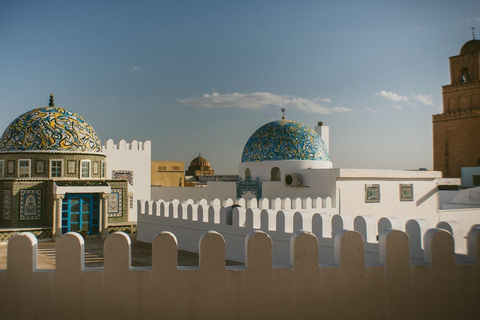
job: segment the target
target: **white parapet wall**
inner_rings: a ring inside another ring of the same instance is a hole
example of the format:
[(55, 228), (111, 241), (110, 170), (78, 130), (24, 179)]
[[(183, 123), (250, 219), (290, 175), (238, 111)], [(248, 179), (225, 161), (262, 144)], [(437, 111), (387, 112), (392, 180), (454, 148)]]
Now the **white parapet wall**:
[(132, 191), (133, 199), (133, 206), (129, 211), (128, 221), (137, 221), (137, 200), (140, 199), (150, 198), (151, 172), (151, 141), (146, 141), (140, 142), (135, 140), (128, 142), (121, 140), (115, 144), (112, 139), (108, 139), (102, 147), (102, 151), (106, 156), (107, 165), (106, 166), (106, 175), (107, 179), (112, 179), (114, 171), (131, 171), (133, 174), (133, 184), (128, 188)]
[(199, 248), (199, 267), (178, 267), (177, 262), (177, 240), (172, 233), (161, 233), (153, 239), (151, 267), (131, 267), (131, 238), (120, 232), (111, 235), (104, 241), (104, 268), (85, 268), (83, 237), (75, 233), (65, 234), (57, 240), (55, 270), (37, 270), (37, 241), (31, 233), (16, 234), (8, 243), (8, 262), (6, 270), (0, 270), (0, 307), (2, 319), (82, 319), (86, 320), (133, 319), (338, 319), (477, 319), (479, 314), (480, 288), (480, 228), (473, 228), (468, 235), (468, 251), (462, 264), (455, 263), (454, 240), (446, 230), (430, 229), (425, 236), (425, 257), (417, 264), (409, 264), (409, 238), (404, 232), (388, 229), (381, 234), (379, 241), (380, 261), (374, 265), (366, 264), (364, 242), (359, 232), (342, 230), (334, 237), (334, 263), (328, 266), (318, 265), (318, 246), (316, 237), (311, 232), (301, 231), (291, 234), (288, 266), (274, 266), (272, 262), (272, 240), (266, 233), (259, 231), (249, 232), (245, 239), (245, 266), (225, 267), (226, 238), (215, 232), (204, 233), (197, 244)]
[(314, 233), (319, 240), (320, 263), (332, 263), (334, 259), (333, 240), (336, 234), (342, 230), (357, 230), (365, 240), (366, 260), (370, 263), (379, 262), (378, 236), (385, 230), (391, 228), (405, 231), (410, 237), (411, 259), (423, 258), (425, 232), (431, 228), (441, 228), (450, 232), (455, 240), (455, 253), (464, 254), (466, 250), (465, 236), (473, 224), (455, 222), (455, 216), (446, 216), (449, 220), (430, 221), (425, 219), (402, 216), (398, 217), (376, 217), (368, 215), (353, 216), (345, 214), (338, 214), (338, 209), (332, 206), (332, 198), (300, 198), (248, 199), (216, 199), (208, 201), (205, 199), (180, 201), (176, 200), (168, 201), (140, 201), (138, 205), (139, 211), (137, 240), (151, 242), (158, 233), (168, 231), (176, 233), (179, 249), (198, 252), (197, 244), (202, 234), (210, 229), (220, 232), (226, 240), (226, 255), (229, 260), (244, 261), (243, 253), (245, 249), (244, 237), (253, 230), (262, 230), (269, 233), (273, 242), (273, 260), (276, 265), (289, 264), (289, 240), (293, 233), (299, 230), (304, 230)]

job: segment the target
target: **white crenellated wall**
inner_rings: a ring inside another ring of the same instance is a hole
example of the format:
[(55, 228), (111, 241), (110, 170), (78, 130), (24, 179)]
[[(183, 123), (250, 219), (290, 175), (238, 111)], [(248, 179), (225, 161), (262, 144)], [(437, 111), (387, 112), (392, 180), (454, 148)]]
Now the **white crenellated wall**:
[[(111, 179), (113, 170), (117, 171), (122, 170), (126, 170), (133, 171), (133, 185), (128, 188), (133, 191), (133, 208), (130, 208), (128, 220), (131, 221), (137, 221), (137, 200), (140, 199), (150, 198), (151, 162), (151, 143), (149, 140), (141, 142), (134, 140), (128, 143), (124, 140), (120, 140), (116, 145), (112, 139), (108, 139), (102, 148), (102, 152), (106, 155), (106, 175), (107, 179)], [(129, 195), (124, 195), (125, 197)]]
[[(150, 243), (157, 233), (169, 230), (177, 235), (179, 249), (197, 252), (197, 244), (202, 234), (210, 229), (220, 232), (226, 240), (226, 258), (237, 261), (244, 261), (243, 253), (245, 248), (244, 237), (254, 229), (268, 232), (273, 241), (273, 262), (280, 265), (288, 264), (289, 240), (293, 232), (301, 229), (313, 232), (319, 239), (320, 263), (332, 263), (334, 258), (333, 248), (335, 235), (342, 230), (357, 230), (366, 241), (365, 245), (367, 263), (377, 263), (379, 258), (378, 236), (386, 229), (392, 228), (404, 231), (410, 236), (411, 259), (423, 258), (425, 232), (430, 228), (440, 228), (449, 231), (455, 240), (455, 253), (464, 254), (466, 249), (465, 237), (472, 224), (465, 225), (452, 219), (432, 222), (420, 217), (388, 216), (379, 218), (369, 215), (356, 215), (338, 214), (338, 210), (332, 206), (332, 198), (299, 198), (249, 199), (215, 199), (208, 201), (204, 199), (180, 201), (176, 200), (168, 201), (159, 200), (139, 202), (138, 234), (136, 239)], [(231, 207), (235, 203), (241, 207)]]
[(327, 266), (319, 266), (319, 253), (316, 236), (306, 231), (294, 232), (288, 240), (288, 265), (272, 267), (272, 239), (265, 232), (253, 231), (241, 240), (246, 244), (243, 253), (245, 266), (225, 267), (225, 249), (229, 241), (218, 233), (210, 231), (202, 234), (196, 245), (199, 249), (199, 267), (177, 267), (177, 239), (172, 233), (160, 233), (152, 239), (152, 267), (131, 267), (131, 240), (126, 234), (118, 232), (108, 236), (104, 243), (104, 268), (84, 268), (84, 239), (77, 233), (67, 233), (57, 240), (55, 270), (37, 270), (37, 241), (31, 233), (16, 234), (8, 243), (7, 269), (0, 271), (0, 305), (2, 319), (80, 319), (84, 320), (133, 319), (313, 319), (478, 319), (480, 290), (480, 228), (473, 228), (468, 235), (468, 251), (461, 264), (455, 262), (454, 241), (448, 232), (438, 229), (429, 229), (425, 235), (425, 257), (415, 264), (409, 264), (409, 237), (401, 231), (389, 229), (380, 234), (378, 263), (372, 265), (365, 262), (365, 245), (359, 232), (340, 230), (333, 239), (334, 262)]

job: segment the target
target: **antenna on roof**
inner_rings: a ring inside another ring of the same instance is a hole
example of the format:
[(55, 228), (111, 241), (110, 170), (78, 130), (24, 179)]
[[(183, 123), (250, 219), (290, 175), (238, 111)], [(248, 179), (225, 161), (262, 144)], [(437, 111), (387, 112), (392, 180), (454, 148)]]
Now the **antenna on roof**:
[(54, 99), (53, 92), (50, 96), (49, 102), (49, 106), (54, 106)]
[(282, 115), (282, 120), (285, 120), (285, 113), (286, 109), (284, 108), (281, 109)]
[(472, 35), (473, 39), (475, 39), (474, 31), (474, 27), (471, 27)]

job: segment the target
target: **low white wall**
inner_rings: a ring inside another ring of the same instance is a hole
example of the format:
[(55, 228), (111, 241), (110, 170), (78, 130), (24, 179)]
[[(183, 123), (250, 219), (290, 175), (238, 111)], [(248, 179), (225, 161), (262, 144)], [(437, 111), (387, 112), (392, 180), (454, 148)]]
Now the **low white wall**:
[(331, 206), (331, 198), (316, 200), (316, 207), (312, 207), (312, 199), (282, 199), (278, 198), (269, 200), (269, 205), (263, 198), (258, 205), (255, 198), (246, 202), (245, 199), (229, 200), (230, 205), (236, 202), (244, 207), (231, 207), (221, 206), (218, 199), (211, 203), (206, 200), (195, 201), (191, 200), (166, 202), (162, 200), (152, 201), (142, 201), (139, 205), (138, 240), (150, 243), (158, 232), (169, 231), (177, 235), (179, 249), (197, 252), (197, 243), (204, 232), (211, 230), (220, 231), (226, 240), (226, 254), (228, 259), (243, 261), (244, 237), (254, 229), (268, 231), (273, 241), (273, 262), (280, 265), (289, 263), (289, 239), (294, 232), (301, 229), (312, 232), (318, 237), (321, 263), (333, 263), (333, 238), (340, 230), (355, 230), (361, 233), (366, 242), (367, 259), (369, 263), (377, 263), (379, 250), (377, 236), (388, 227), (403, 230), (409, 233), (412, 258), (422, 257), (424, 246), (423, 239), (427, 229), (439, 227), (449, 231), (455, 239), (457, 253), (462, 254), (466, 249), (465, 236), (472, 225), (480, 223), (480, 219), (472, 214), (470, 220), (455, 221), (455, 216), (445, 216), (445, 220), (436, 220), (432, 222), (421, 218), (407, 220), (400, 217), (384, 217), (378, 218), (368, 215), (352, 216), (344, 214), (336, 214), (336, 209)]
[(291, 249), (289, 266), (272, 267), (272, 242), (267, 234), (260, 232), (249, 233), (246, 239), (245, 266), (225, 267), (225, 241), (220, 234), (211, 231), (203, 235), (199, 243), (199, 267), (179, 268), (177, 264), (177, 248), (175, 236), (169, 233), (160, 234), (153, 240), (152, 267), (131, 267), (130, 240), (125, 233), (116, 233), (109, 236), (104, 243), (104, 268), (84, 268), (84, 242), (80, 235), (72, 233), (61, 236), (57, 242), (55, 270), (37, 270), (37, 241), (32, 234), (16, 234), (8, 243), (8, 269), (0, 272), (0, 308), (3, 319), (103, 319), (325, 319), (477, 319), (480, 294), (480, 227), (469, 233), (469, 254), (463, 264), (455, 264), (452, 237), (445, 230), (433, 229), (428, 232), (425, 241), (425, 258), (420, 264), (410, 265), (408, 237), (405, 233), (389, 229), (380, 236), (380, 263), (373, 266), (366, 265), (363, 239), (359, 233), (350, 231), (339, 232), (334, 239), (335, 263), (329, 266), (318, 266), (317, 238), (309, 232), (298, 232), (292, 235), (289, 245)]

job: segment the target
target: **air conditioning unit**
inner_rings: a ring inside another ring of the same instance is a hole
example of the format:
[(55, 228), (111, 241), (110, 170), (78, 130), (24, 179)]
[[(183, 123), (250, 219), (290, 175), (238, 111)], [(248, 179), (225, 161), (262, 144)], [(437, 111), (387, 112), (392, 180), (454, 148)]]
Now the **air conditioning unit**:
[(302, 176), (298, 174), (286, 174), (285, 177), (285, 185), (288, 186), (293, 187), (298, 186), (302, 186)]

